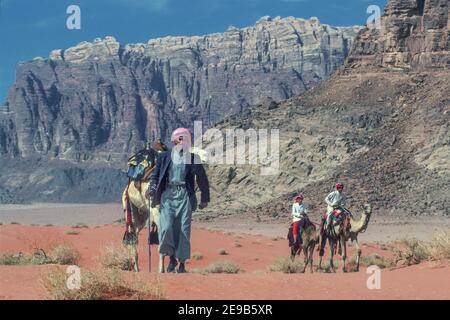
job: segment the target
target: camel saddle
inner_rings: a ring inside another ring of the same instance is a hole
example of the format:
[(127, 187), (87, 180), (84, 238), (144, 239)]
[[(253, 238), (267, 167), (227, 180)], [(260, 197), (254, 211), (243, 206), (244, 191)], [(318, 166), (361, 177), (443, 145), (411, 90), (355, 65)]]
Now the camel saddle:
[(334, 225), (339, 224), (343, 230), (349, 230), (351, 226), (350, 225), (350, 218), (351, 214), (349, 210), (345, 208), (339, 208), (332, 211), (332, 224)]
[(155, 163), (158, 154), (155, 150), (151, 149), (143, 149), (128, 159), (128, 168), (127, 175), (130, 180), (135, 181), (145, 181), (146, 177), (148, 179), (149, 174), (145, 174), (149, 171), (148, 169), (153, 167)]
[[(299, 244), (295, 243), (295, 239), (293, 229), (293, 223), (291, 223), (288, 230), (287, 238), (289, 245), (289, 247), (291, 247)], [(308, 217), (304, 217), (303, 219), (305, 219), (305, 224), (303, 228), (304, 229), (306, 229), (312, 226), (314, 229), (315, 230), (316, 230), (316, 226), (310, 221)], [(300, 241), (302, 240), (298, 237), (298, 233), (297, 235), (297, 239)], [(298, 231), (299, 233), (300, 231), (300, 227)]]

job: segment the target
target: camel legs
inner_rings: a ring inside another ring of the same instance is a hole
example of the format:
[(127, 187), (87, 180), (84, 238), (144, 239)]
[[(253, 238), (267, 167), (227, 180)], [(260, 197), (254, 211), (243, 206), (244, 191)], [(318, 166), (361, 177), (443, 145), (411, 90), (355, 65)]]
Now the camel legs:
[(343, 264), (342, 270), (343, 272), (347, 272), (346, 265), (347, 251), (346, 244), (346, 240), (344, 236), (341, 236), (341, 243), (343, 254), (342, 256)]
[[(130, 250), (133, 262), (133, 269), (135, 272), (139, 272), (138, 259), (138, 257), (137, 244), (131, 244), (133, 245), (128, 245), (129, 250)], [(158, 272), (160, 273), (164, 273), (165, 271), (165, 267), (164, 260), (165, 256), (163, 255), (159, 255), (159, 261)]]
[(134, 227), (130, 226), (129, 225), (128, 230), (124, 236), (124, 242), (125, 248), (127, 248), (130, 255), (133, 270), (136, 272), (139, 272), (138, 259), (138, 252), (137, 247), (138, 243), (137, 239), (138, 239), (139, 230), (136, 228), (132, 228)]
[(336, 271), (335, 272), (334, 259), (333, 261), (334, 257), (335, 250), (337, 243), (335, 240), (329, 239), (330, 249), (330, 257), (329, 264), (331, 272), (335, 273)]
[(356, 247), (357, 251), (356, 265), (356, 269), (355, 270), (357, 273), (359, 270), (360, 260), (361, 254), (361, 250), (358, 241), (358, 240), (356, 237), (352, 239), (352, 243), (354, 243)]
[(309, 253), (310, 257), (309, 256), (310, 268), (310, 272), (313, 273), (313, 261), (314, 251), (317, 241), (315, 241), (310, 245), (310, 249)]
[(296, 237), (295, 236), (295, 241), (293, 245), (291, 247), (291, 260), (294, 261), (295, 257), (298, 253), (300, 256), (302, 247), (300, 245), (300, 239)]
[(138, 259), (137, 244), (133, 244), (135, 245), (132, 245), (132, 253), (134, 257), (134, 270), (135, 272), (139, 272)]
[(324, 255), (325, 249), (324, 251), (326, 244), (326, 239), (327, 239), (325, 235), (322, 235), (320, 238), (320, 243), (318, 247), (319, 249), (319, 264), (317, 269), (318, 271), (322, 271), (322, 260)]
[(302, 272), (304, 273), (309, 263), (310, 267), (310, 272), (313, 273), (313, 255), (315, 246), (315, 242), (314, 241), (310, 241), (306, 246), (305, 244), (303, 248), (304, 256), (304, 267)]
[(296, 254), (296, 250), (293, 245), (291, 248), (291, 260), (294, 261)]
[(307, 267), (309, 261), (308, 257), (309, 257), (308, 247), (308, 243), (305, 241), (304, 240), (303, 248), (302, 248), (304, 255), (304, 266), (302, 272), (303, 273), (304, 273)]
[(159, 258), (159, 268), (158, 272), (160, 273), (164, 273), (165, 271), (165, 256), (161, 254), (159, 256), (160, 260)]

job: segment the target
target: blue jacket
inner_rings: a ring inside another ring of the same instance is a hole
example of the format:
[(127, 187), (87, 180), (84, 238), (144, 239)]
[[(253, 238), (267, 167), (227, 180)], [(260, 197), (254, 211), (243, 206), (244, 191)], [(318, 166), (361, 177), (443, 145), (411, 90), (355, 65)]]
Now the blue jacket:
[[(197, 155), (191, 154), (191, 164), (186, 164), (185, 177), (186, 186), (193, 212), (197, 207), (197, 200), (195, 192), (195, 181), (196, 181), (201, 193), (201, 202), (206, 203), (210, 202), (209, 182), (205, 171), (200, 159)], [(171, 158), (171, 151), (167, 151), (159, 154), (159, 156), (156, 162), (156, 166), (150, 177), (150, 185), (149, 190), (153, 193), (152, 206), (153, 207), (161, 203), (161, 196), (163, 192), (167, 187), (170, 165), (172, 161)]]

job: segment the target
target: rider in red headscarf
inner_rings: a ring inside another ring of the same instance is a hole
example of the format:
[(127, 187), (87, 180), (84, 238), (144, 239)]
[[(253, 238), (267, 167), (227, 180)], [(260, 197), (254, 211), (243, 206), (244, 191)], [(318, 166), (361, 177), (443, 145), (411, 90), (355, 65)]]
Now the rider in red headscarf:
[(293, 226), (293, 230), (294, 242), (301, 241), (301, 238), (307, 216), (307, 211), (305, 206), (303, 203), (304, 196), (301, 194), (298, 195), (293, 198), (294, 202), (292, 208)]

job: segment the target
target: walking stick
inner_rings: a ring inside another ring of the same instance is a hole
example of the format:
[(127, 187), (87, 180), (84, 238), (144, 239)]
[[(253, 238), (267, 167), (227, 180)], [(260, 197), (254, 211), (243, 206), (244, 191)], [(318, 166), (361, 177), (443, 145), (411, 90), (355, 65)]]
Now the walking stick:
[(151, 234), (150, 236), (151, 230), (151, 213), (150, 198), (148, 201), (148, 272), (151, 272)]

